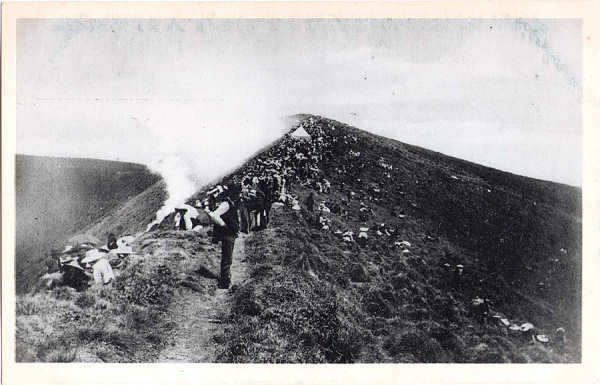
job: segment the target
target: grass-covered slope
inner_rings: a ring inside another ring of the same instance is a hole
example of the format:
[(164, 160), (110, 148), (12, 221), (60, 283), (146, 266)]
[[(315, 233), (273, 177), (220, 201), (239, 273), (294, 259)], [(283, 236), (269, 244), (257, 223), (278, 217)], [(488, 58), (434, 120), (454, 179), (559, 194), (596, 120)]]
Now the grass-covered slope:
[[(160, 231), (147, 233), (139, 237), (133, 245), (138, 252), (137, 256), (127, 257), (116, 271), (117, 277), (113, 287), (95, 287), (81, 293), (66, 287), (60, 287), (50, 291), (43, 291), (34, 295), (26, 294), (17, 296), (16, 307), (16, 361), (22, 362), (155, 362), (161, 351), (172, 342), (171, 333), (177, 326), (173, 318), (172, 302), (181, 290), (189, 290), (181, 285), (189, 273), (201, 266), (216, 272), (218, 264), (218, 250), (209, 240), (206, 233), (192, 232)], [(214, 282), (207, 280), (196, 280), (193, 285), (198, 295), (214, 290)]]
[[(52, 248), (63, 248), (68, 238), (85, 230), (94, 224), (112, 214), (124, 204), (159, 181), (160, 177), (150, 172), (145, 166), (128, 163), (89, 159), (59, 158), (17, 155), (16, 160), (16, 286), (19, 293), (27, 291), (43, 272), (45, 267), (43, 260)], [(105, 235), (100, 231), (97, 235), (105, 239)], [(132, 227), (123, 226), (124, 230)], [(149, 214), (150, 208), (144, 214)]]
[[(335, 121), (303, 114), (297, 118), (312, 120), (306, 127), (308, 133), (326, 132), (326, 140), (346, 137), (315, 165), (331, 183), (331, 193), (317, 193), (317, 203), (323, 201), (333, 211), (323, 215), (331, 221), (328, 231), (321, 228), (312, 212), (293, 210), (288, 206), (273, 209), (269, 226), (245, 239), (247, 278), (231, 291), (232, 309), (223, 316), (223, 331), (212, 339), (219, 344), (218, 361), (228, 362), (579, 362), (581, 335), (581, 189), (513, 175), (370, 134)], [(188, 275), (201, 266), (217, 271), (220, 249), (211, 243), (206, 232), (175, 232), (165, 228), (137, 236), (135, 247), (139, 255), (126, 261), (112, 289), (95, 289), (83, 294), (64, 289), (17, 297), (17, 361), (68, 361), (153, 362), (173, 339), (177, 297), (194, 289), (200, 295), (210, 295), (215, 282), (196, 277), (191, 290)], [(102, 239), (108, 231), (135, 233), (145, 228), (164, 199), (164, 187), (156, 182), (85, 228)], [(520, 333), (510, 333), (490, 316), (485, 323), (470, 307), (475, 296), (491, 300), (491, 312), (516, 324), (533, 323), (538, 333), (552, 336), (555, 328), (566, 329), (567, 344), (532, 342)], [(344, 241), (335, 231), (353, 231), (356, 241), (360, 226), (369, 228), (366, 245)], [(313, 188), (307, 180), (295, 184), (290, 192), (302, 201)], [(237, 179), (257, 165), (253, 158), (223, 180)], [(278, 148), (287, 141), (282, 138), (257, 157), (282, 156)], [(395, 237), (375, 234), (381, 223), (398, 230)], [(462, 274), (456, 275), (456, 265), (463, 265)]]
[[(228, 327), (220, 338), (225, 343), (220, 358), (224, 362), (574, 362), (580, 361), (581, 277), (581, 189), (513, 175), (372, 135), (334, 121), (318, 118), (315, 125), (340, 135), (356, 136), (356, 143), (320, 163), (320, 167), (333, 186), (330, 194), (316, 194), (330, 207), (340, 204), (341, 214), (326, 214), (331, 220), (330, 231), (324, 231), (312, 221), (312, 214), (282, 208), (275, 212), (269, 229), (257, 235), (246, 244), (247, 256), (252, 267), (251, 279), (237, 291)], [(566, 329), (567, 345), (533, 343), (520, 333), (512, 334), (489, 317), (486, 324), (469, 307), (475, 296), (491, 300), (491, 315), (499, 315), (517, 324), (534, 323), (538, 333), (551, 335), (558, 326)], [(347, 243), (334, 234), (335, 230), (352, 230), (356, 236), (361, 226), (370, 227), (368, 244)], [(388, 237), (375, 235), (375, 230), (381, 223), (399, 229), (398, 241), (408, 241), (410, 245), (405, 252)], [(303, 199), (309, 194), (309, 188), (298, 186), (291, 191)], [(455, 265), (464, 265), (463, 275), (455, 277)], [(348, 201), (350, 190), (356, 195)]]
[(125, 234), (135, 234), (146, 230), (147, 225), (155, 219), (156, 213), (162, 206), (167, 197), (167, 193), (165, 184), (162, 180), (155, 183), (145, 190), (119, 207), (99, 222), (86, 229), (86, 232), (96, 236), (101, 239), (106, 239), (109, 233), (124, 235)]

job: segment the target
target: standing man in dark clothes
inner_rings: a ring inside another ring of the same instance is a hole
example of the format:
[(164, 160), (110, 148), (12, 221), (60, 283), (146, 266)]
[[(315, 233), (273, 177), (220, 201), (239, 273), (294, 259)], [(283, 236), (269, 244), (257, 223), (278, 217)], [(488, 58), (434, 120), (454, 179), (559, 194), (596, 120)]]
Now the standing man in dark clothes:
[(228, 289), (231, 283), (231, 276), (230, 269), (232, 262), (233, 251), (235, 242), (239, 229), (238, 214), (236, 204), (239, 199), (239, 187), (236, 185), (230, 185), (217, 198), (220, 202), (215, 210), (211, 212), (209, 209), (205, 209), (214, 225), (213, 230), (213, 235), (216, 240), (221, 241), (222, 252), (221, 261), (221, 271), (218, 280), (218, 287), (221, 289)]
[(270, 208), (270, 188), (269, 183), (267, 178), (261, 178), (257, 188), (262, 192), (262, 204), (263, 210), (261, 210), (262, 216), (260, 220), (260, 228), (263, 229), (268, 225), (268, 219), (269, 221), (268, 215)]
[(256, 187), (256, 212), (255, 216), (256, 216), (255, 220), (256, 228), (258, 229), (262, 229), (266, 228), (265, 206), (266, 197), (264, 191), (260, 187)]
[(251, 221), (250, 220), (248, 205), (250, 199), (248, 190), (245, 185), (242, 190), (241, 196), (238, 202), (238, 209), (240, 214), (241, 226), (241, 231), (249, 235), (250, 225)]

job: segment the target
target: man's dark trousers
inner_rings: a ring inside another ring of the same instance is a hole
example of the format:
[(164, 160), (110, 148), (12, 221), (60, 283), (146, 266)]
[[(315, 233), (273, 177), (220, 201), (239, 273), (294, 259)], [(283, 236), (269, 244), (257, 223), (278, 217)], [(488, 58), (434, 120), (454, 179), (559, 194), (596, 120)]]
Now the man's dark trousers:
[(246, 204), (244, 203), (245, 204), (241, 204), (239, 211), (240, 213), (241, 221), (241, 231), (247, 234), (249, 233), (250, 227), (251, 226), (250, 222), (250, 216)]
[(219, 288), (228, 288), (231, 283), (231, 275), (230, 268), (232, 263), (232, 259), (235, 240), (235, 237), (229, 236), (222, 238), (221, 243), (222, 248), (221, 265), (221, 272), (219, 278)]

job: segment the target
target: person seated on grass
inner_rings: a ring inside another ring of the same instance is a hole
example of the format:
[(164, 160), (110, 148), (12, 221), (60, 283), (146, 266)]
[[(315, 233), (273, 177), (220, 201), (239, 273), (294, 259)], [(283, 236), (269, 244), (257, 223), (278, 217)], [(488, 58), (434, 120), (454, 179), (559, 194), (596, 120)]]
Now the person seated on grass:
[(95, 284), (110, 285), (115, 278), (114, 273), (110, 264), (107, 258), (108, 254), (108, 250), (102, 249), (93, 249), (85, 253), (85, 258), (81, 261), (91, 267), (92, 271), (92, 275)]
[(67, 286), (74, 288), (78, 291), (82, 291), (87, 289), (89, 280), (89, 276), (85, 272), (83, 267), (80, 261), (83, 258), (71, 257), (62, 261), (61, 270), (63, 273), (63, 278), (62, 283)]
[(102, 258), (92, 264), (93, 276), (95, 284), (111, 285), (115, 278), (114, 273), (110, 264), (106, 259)]

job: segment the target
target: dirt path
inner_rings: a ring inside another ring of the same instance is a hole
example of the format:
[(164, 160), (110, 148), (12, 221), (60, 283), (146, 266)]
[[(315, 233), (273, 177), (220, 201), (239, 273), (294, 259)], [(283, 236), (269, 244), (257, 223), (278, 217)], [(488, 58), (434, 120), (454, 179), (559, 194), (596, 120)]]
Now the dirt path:
[[(161, 352), (157, 362), (180, 362), (185, 363), (216, 362), (216, 350), (217, 346), (212, 337), (223, 329), (220, 320), (220, 315), (229, 312), (231, 298), (228, 290), (216, 289), (216, 283), (213, 291), (203, 294), (189, 290), (183, 290), (182, 295), (178, 297), (172, 307), (174, 313), (173, 320), (178, 326), (174, 333), (173, 343)], [(249, 235), (240, 234), (235, 244), (232, 264), (231, 268), (232, 284), (239, 284), (247, 278), (244, 246), (245, 240)]]

